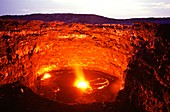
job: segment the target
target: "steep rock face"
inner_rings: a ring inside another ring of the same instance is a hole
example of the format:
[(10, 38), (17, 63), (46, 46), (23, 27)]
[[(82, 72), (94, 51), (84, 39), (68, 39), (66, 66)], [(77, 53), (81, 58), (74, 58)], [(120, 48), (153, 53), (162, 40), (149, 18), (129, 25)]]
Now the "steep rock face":
[(170, 67), (169, 60), (170, 42), (169, 37), (170, 27), (165, 25), (161, 25), (156, 29), (158, 29), (156, 33), (151, 38), (154, 39), (147, 42), (143, 42), (141, 43), (139, 48), (136, 49), (140, 50), (134, 56), (128, 66), (130, 68), (125, 72), (127, 73), (126, 78), (125, 84), (124, 95), (127, 98), (125, 102), (129, 102), (131, 106), (135, 108), (137, 110), (151, 112), (155, 111), (158, 112), (160, 111), (167, 112), (170, 110), (169, 106), (170, 100), (170, 82), (170, 70), (169, 65)]
[[(87, 69), (93, 69), (105, 72), (120, 78), (121, 85), (125, 83), (125, 87), (120, 93), (117, 98), (118, 104), (121, 105), (119, 109), (122, 111), (134, 110), (143, 111), (168, 111), (169, 97), (169, 63), (168, 52), (170, 51), (169, 46), (169, 26), (163, 26), (147, 23), (137, 23), (132, 26), (120, 25), (92, 25), (88, 24), (84, 25), (80, 24), (68, 24), (61, 22), (24, 21), (23, 21), (5, 20), (0, 21), (1, 26), (0, 51), (1, 49), (0, 58), (0, 77), (0, 85), (2, 85), (18, 81), (22, 82), (26, 86), (34, 89), (34, 81), (36, 77), (46, 72), (53, 70), (58, 70), (64, 67), (70, 67), (77, 65)], [(109, 111), (110, 111), (115, 107), (111, 107)], [(127, 80), (124, 80), (125, 76)]]
[(118, 77), (123, 85), (124, 79), (123, 73), (126, 68), (128, 64), (129, 59), (133, 54), (133, 48), (131, 45), (131, 35), (134, 35), (131, 30), (131, 26), (113, 25), (91, 25), (73, 24), (69, 24), (57, 22), (52, 22), (48, 23), (40, 21), (29, 21), (31, 22), (23, 21), (4, 21), (3, 24), (5, 24), (1, 31), (1, 44), (2, 54), (2, 67), (1, 71), (3, 79), (1, 83), (9, 83), (13, 80), (17, 80), (22, 77), (25, 79), (27, 79), (28, 85), (32, 86), (29, 81), (33, 81), (33, 77), (35, 77), (49, 71), (53, 70), (57, 70), (61, 69), (65, 67), (73, 67), (76, 65), (81, 66), (82, 68), (102, 71)]

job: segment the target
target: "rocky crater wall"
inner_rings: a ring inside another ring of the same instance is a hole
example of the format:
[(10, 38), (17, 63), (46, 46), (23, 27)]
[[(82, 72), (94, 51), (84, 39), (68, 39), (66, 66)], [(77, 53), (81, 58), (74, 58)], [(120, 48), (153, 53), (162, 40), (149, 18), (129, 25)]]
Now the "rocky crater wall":
[[(17, 81), (21, 81), (25, 86), (33, 88), (34, 86), (34, 78), (46, 72), (53, 70), (57, 70), (77, 65), (85, 69), (91, 69), (105, 72), (118, 77), (121, 83), (120, 89), (124, 88), (118, 96), (118, 100), (121, 105), (129, 105), (129, 107), (124, 106), (124, 111), (132, 108), (138, 110), (144, 111), (163, 110), (168, 111), (169, 93), (168, 95), (169, 87), (169, 77), (168, 52), (170, 51), (169, 46), (168, 34), (165, 34), (169, 31), (169, 27), (161, 26), (149, 23), (136, 23), (132, 25), (119, 25), (109, 24), (99, 25), (81, 24), (57, 22), (27, 21), (7, 20), (0, 20), (0, 58), (0, 85), (8, 84)], [(161, 90), (157, 91), (155, 86), (158, 86)], [(157, 103), (154, 107), (152, 103)], [(163, 30), (165, 27), (166, 31)]]

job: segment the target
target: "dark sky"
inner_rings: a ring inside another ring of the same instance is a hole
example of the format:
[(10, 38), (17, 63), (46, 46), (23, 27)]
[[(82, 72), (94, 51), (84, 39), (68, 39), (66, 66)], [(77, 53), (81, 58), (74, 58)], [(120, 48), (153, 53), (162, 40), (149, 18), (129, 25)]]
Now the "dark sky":
[(90, 14), (94, 14), (101, 15), (106, 17), (115, 18), (124, 18), (145, 17), (170, 17), (170, 0), (0, 0), (0, 7), (1, 7), (0, 11), (0, 15), (19, 15), (35, 13), (73, 13)]

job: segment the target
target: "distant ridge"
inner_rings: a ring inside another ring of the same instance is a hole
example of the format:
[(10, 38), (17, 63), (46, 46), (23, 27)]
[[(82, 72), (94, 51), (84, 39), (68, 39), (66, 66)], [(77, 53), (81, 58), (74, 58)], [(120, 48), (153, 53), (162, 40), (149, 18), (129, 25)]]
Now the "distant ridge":
[(29, 20), (27, 21), (34, 20), (39, 20), (46, 21), (46, 22), (58, 20), (56, 21), (62, 21), (68, 23), (79, 23), (96, 24), (131, 24), (135, 22), (151, 22), (159, 24), (170, 24), (170, 17), (164, 18), (141, 18), (125, 19), (114, 19), (101, 16), (93, 14), (79, 14), (63, 13), (58, 13), (54, 14), (38, 14), (22, 15), (10, 15), (0, 16), (0, 19), (6, 19), (23, 20)]

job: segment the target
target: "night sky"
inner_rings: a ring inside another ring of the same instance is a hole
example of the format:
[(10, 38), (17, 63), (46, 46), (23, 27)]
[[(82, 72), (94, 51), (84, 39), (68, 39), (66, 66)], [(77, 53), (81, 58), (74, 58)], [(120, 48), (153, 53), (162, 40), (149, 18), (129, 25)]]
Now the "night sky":
[(22, 15), (36, 13), (66, 13), (87, 14), (95, 14), (111, 18), (131, 18), (152, 17), (170, 17), (170, 0), (0, 0), (0, 15)]

